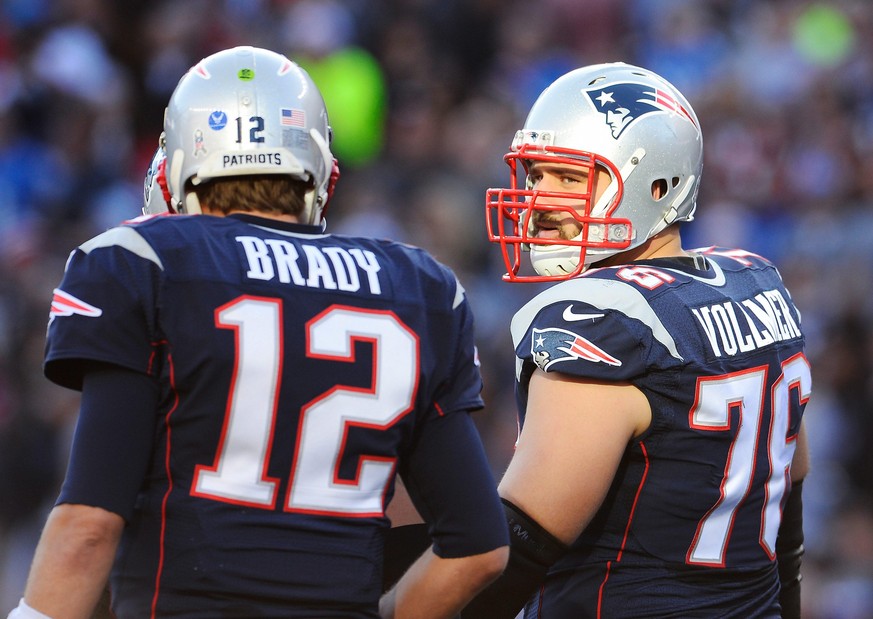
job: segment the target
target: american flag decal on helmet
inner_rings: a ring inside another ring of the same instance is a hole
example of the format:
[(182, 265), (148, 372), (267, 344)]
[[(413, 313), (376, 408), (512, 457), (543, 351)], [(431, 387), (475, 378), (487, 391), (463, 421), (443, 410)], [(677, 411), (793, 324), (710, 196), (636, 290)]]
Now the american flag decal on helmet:
[(305, 111), (300, 109), (280, 108), (280, 124), (286, 126), (290, 126), (305, 127)]
[(59, 289), (54, 289), (50, 313), (51, 318), (70, 315), (77, 314), (89, 317), (98, 317), (102, 315), (102, 310), (87, 303)]
[(531, 351), (534, 361), (542, 370), (547, 371), (553, 364), (563, 361), (581, 359), (593, 362), (600, 362), (615, 366), (621, 366), (622, 362), (606, 352), (587, 339), (573, 332), (558, 328), (535, 329), (532, 330)]

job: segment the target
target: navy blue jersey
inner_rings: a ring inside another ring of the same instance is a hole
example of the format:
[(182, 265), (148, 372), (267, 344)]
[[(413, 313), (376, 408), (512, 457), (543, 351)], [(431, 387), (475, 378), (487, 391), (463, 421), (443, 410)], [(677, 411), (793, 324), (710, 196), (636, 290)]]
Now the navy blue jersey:
[[(109, 230), (74, 250), (53, 301), (46, 351), (45, 375), (59, 384), (80, 389), (83, 373), (97, 361), (147, 374), (156, 380), (162, 393), (153, 423), (152, 458), (129, 507), (107, 506), (129, 520), (112, 576), (113, 607), (120, 616), (257, 616), (256, 608), (265, 616), (374, 617), (380, 592), (383, 533), (390, 524), (384, 514), (398, 468), (402, 472), (423, 427), (482, 407), (481, 380), (474, 344), (473, 321), (463, 289), (451, 271), (421, 250), (394, 242), (322, 234), (320, 229), (241, 215), (227, 217), (185, 216), (146, 218)], [(456, 556), (484, 552), (506, 543), (502, 515), (492, 479), (468, 490), (471, 510), (484, 510), (496, 535), (483, 535), (478, 547), (463, 547), (463, 536), (448, 534), (437, 554)], [(82, 482), (66, 484), (59, 501), (103, 506), (101, 496)], [(112, 484), (117, 471), (90, 484)], [(409, 471), (418, 487), (429, 478)]]
[(535, 368), (588, 379), (632, 383), (646, 395), (652, 410), (651, 427), (628, 446), (604, 503), (566, 556), (553, 566), (543, 589), (529, 605), (527, 617), (610, 617), (778, 617), (778, 579), (775, 567), (775, 544), (802, 412), (812, 387), (799, 315), (775, 267), (763, 258), (740, 250), (698, 249), (706, 258), (650, 259), (619, 267), (596, 269), (544, 291), (518, 311), (511, 324), (517, 360), (519, 409), (523, 424), (528, 381)]

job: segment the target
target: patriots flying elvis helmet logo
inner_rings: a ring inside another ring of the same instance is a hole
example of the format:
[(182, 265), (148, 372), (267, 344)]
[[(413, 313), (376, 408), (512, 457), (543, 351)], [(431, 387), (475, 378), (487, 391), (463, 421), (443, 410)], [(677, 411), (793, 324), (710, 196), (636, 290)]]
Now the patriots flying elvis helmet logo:
[(595, 109), (604, 115), (606, 124), (610, 126), (613, 138), (617, 139), (636, 120), (649, 113), (661, 111), (677, 113), (683, 116), (696, 127), (696, 123), (691, 115), (673, 95), (667, 91), (659, 89), (653, 90), (651, 86), (637, 83), (626, 82), (611, 84), (606, 87), (584, 90)]

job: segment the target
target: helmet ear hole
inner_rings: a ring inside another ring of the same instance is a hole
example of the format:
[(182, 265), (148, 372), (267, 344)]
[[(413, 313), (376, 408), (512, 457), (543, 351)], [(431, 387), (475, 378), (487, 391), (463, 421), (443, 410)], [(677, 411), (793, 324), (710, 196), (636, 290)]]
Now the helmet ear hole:
[[(661, 178), (652, 182), (651, 189), (652, 196), (656, 201), (662, 199), (667, 194), (668, 188), (668, 184), (666, 179)], [(678, 183), (678, 178), (674, 178), (673, 188)]]

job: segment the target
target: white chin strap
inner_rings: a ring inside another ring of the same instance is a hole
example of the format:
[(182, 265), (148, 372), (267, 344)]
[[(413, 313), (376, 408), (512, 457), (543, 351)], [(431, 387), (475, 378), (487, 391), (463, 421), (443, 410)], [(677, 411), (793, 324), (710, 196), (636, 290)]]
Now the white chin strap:
[(184, 208), (180, 211), (186, 214), (201, 214), (202, 210), (196, 192), (186, 192), (184, 200)]
[(330, 177), (333, 166), (333, 157), (328, 144), (322, 135), (313, 128), (310, 131), (310, 136), (319, 149), (323, 159), (324, 167), (323, 182), (306, 193), (305, 200), (305, 207), (301, 218), (303, 223), (308, 223), (314, 225), (322, 225), (322, 218), (321, 214), (327, 201), (327, 187), (330, 181)]
[[(679, 207), (684, 203), (695, 186), (697, 178), (695, 175), (690, 175), (682, 188), (670, 203), (669, 209), (662, 219), (655, 225), (649, 235), (649, 237), (653, 236), (666, 228), (677, 220), (679, 216)], [(689, 221), (693, 220), (693, 206), (691, 212), (684, 217), (683, 221)]]
[(554, 276), (567, 275), (574, 272), (578, 265), (581, 253), (580, 248), (566, 245), (550, 245), (546, 246), (532, 245), (530, 249), (530, 261), (535, 271), (541, 276)]

